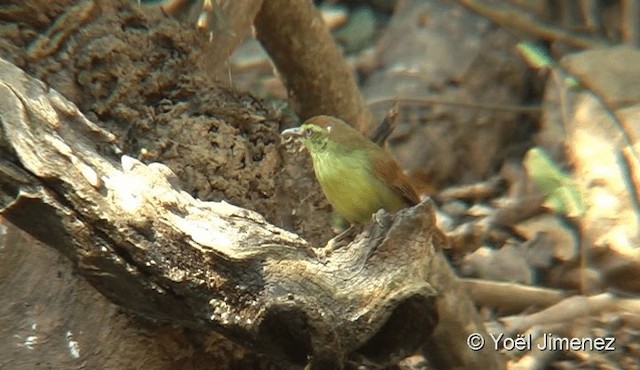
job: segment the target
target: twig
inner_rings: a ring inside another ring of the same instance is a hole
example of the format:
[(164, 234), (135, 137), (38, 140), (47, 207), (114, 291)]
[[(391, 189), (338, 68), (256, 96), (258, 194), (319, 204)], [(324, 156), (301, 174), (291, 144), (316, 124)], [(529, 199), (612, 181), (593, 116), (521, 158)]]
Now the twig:
[(377, 127), (375, 131), (371, 136), (371, 140), (380, 146), (384, 146), (386, 140), (391, 134), (395, 129), (397, 125), (397, 117), (399, 113), (399, 105), (397, 100), (389, 110), (382, 123)]
[(604, 40), (572, 34), (563, 30), (543, 23), (534, 19), (529, 15), (513, 9), (505, 9), (502, 5), (500, 8), (488, 5), (476, 0), (458, 0), (458, 2), (473, 11), (488, 18), (494, 22), (504, 26), (520, 30), (550, 41), (559, 40), (564, 41), (581, 48), (592, 48), (608, 44)]
[(609, 293), (605, 293), (593, 296), (576, 296), (567, 298), (548, 308), (527, 316), (515, 316), (505, 317), (501, 319), (508, 331), (515, 333), (521, 333), (536, 325), (546, 325), (571, 321), (581, 317), (588, 316), (604, 311), (623, 313), (635, 313), (640, 312), (640, 299), (624, 299), (618, 298)]
[(445, 189), (436, 196), (437, 200), (446, 201), (450, 199), (455, 199), (478, 200), (490, 198), (499, 195), (503, 189), (504, 179), (498, 176), (494, 176), (488, 180), (472, 184), (453, 186)]
[(622, 13), (621, 30), (623, 42), (628, 45), (635, 47), (639, 45), (639, 32), (638, 18), (640, 15), (640, 5), (637, 0), (622, 0)]
[(477, 108), (491, 110), (502, 110), (522, 113), (539, 114), (542, 112), (542, 108), (538, 106), (532, 106), (530, 107), (526, 106), (510, 105), (494, 104), (471, 102), (463, 102), (459, 101), (428, 97), (410, 98), (404, 98), (400, 97), (398, 98), (389, 98), (372, 101), (368, 103), (371, 106), (383, 104), (388, 104), (392, 102), (396, 102), (400, 105), (448, 105), (471, 108)]
[(502, 310), (515, 311), (520, 311), (534, 306), (541, 307), (547, 307), (560, 301), (567, 296), (565, 292), (557, 290), (530, 286), (514, 283), (493, 281), (477, 279), (460, 279), (475, 303), (480, 306), (486, 306)]

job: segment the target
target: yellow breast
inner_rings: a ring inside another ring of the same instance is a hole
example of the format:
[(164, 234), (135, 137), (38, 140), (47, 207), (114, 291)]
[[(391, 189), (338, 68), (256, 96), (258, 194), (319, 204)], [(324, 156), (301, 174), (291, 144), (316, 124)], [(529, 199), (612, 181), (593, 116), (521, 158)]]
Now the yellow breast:
[(360, 223), (368, 221), (374, 213), (383, 208), (390, 212), (398, 211), (406, 206), (402, 198), (383, 182), (373, 174), (368, 163), (368, 159), (360, 157), (366, 153), (358, 153), (348, 158), (324, 153), (312, 153), (315, 174), (328, 200), (332, 205), (336, 212), (351, 223)]

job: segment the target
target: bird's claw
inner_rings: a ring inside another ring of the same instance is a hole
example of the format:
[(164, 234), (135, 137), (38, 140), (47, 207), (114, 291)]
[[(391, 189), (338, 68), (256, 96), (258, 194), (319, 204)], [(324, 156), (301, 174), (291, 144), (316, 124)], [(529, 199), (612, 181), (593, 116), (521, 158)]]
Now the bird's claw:
[(349, 244), (347, 240), (345, 238), (343, 234), (339, 234), (339, 235), (335, 237), (328, 241), (326, 246), (322, 249), (322, 254), (326, 256), (327, 257), (331, 256), (332, 252)]
[(333, 252), (349, 244), (348, 236), (355, 230), (358, 230), (352, 224), (349, 228), (328, 241), (326, 246), (320, 249), (317, 254), (320, 260), (325, 260), (331, 256)]

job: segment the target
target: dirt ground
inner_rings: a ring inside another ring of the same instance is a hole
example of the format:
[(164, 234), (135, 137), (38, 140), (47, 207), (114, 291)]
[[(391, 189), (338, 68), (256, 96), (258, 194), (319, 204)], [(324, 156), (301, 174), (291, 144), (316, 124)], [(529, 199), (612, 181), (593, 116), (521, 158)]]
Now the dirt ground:
[[(306, 157), (301, 155), (292, 164), (298, 171), (286, 171), (290, 155), (282, 156), (279, 133), (281, 127), (293, 125), (293, 120), (272, 104), (262, 102), (249, 94), (222, 88), (202, 68), (209, 46), (206, 35), (165, 16), (158, 8), (142, 8), (123, 0), (111, 2), (83, 2), (65, 1), (29, 2), (6, 14), (0, 34), (0, 54), (35, 77), (45, 82), (75, 103), (91, 119), (116, 135), (124, 153), (147, 162), (159, 161), (169, 166), (181, 179), (184, 190), (203, 200), (225, 201), (260, 212), (270, 222), (301, 234), (312, 241), (325, 240), (332, 234), (325, 217), (314, 217), (318, 212), (328, 214), (328, 207), (310, 173), (300, 174), (299, 165)], [(296, 181), (306, 201), (288, 191), (292, 181)]]

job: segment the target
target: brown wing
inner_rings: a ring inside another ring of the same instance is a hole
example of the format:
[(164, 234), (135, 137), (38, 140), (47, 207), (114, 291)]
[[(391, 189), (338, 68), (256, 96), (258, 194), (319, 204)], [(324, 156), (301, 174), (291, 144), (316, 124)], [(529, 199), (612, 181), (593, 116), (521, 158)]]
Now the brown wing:
[(420, 199), (409, 178), (402, 170), (395, 160), (386, 152), (379, 147), (377, 152), (373, 161), (373, 170), (376, 175), (391, 187), (394, 192), (404, 199), (407, 206), (417, 205), (420, 201)]
[(329, 116), (317, 116), (305, 121), (321, 127), (331, 128), (329, 134), (332, 140), (343, 143), (347, 147), (353, 147), (353, 145), (363, 146), (373, 161), (373, 171), (375, 175), (389, 185), (394, 192), (403, 199), (407, 206), (417, 205), (420, 201), (420, 199), (412, 185), (410, 180), (395, 161), (392, 156), (383, 149), (365, 137), (355, 129), (343, 121), (337, 118)]

